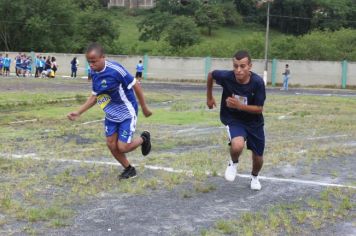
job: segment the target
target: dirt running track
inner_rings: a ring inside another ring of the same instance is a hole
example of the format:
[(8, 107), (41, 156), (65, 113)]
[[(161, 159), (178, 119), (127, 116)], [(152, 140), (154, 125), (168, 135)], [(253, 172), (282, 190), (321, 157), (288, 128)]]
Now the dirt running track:
[[(263, 211), (274, 205), (283, 203), (287, 204), (309, 197), (319, 198), (320, 193), (326, 187), (296, 183), (278, 182), (266, 180), (262, 181), (263, 189), (257, 192), (249, 189), (249, 180), (245, 178), (239, 178), (233, 183), (227, 182), (221, 177), (209, 177), (207, 181), (217, 189), (206, 193), (199, 193), (194, 191), (194, 187), (190, 184), (179, 185), (171, 191), (165, 190), (154, 190), (144, 195), (128, 196), (124, 194), (117, 195), (107, 194), (99, 198), (93, 199), (86, 203), (75, 207), (76, 215), (73, 220), (73, 225), (67, 227), (39, 233), (45, 235), (140, 235), (144, 236), (151, 235), (200, 235), (201, 230), (211, 228), (217, 220), (222, 219), (238, 218), (242, 213)], [(315, 164), (315, 170), (308, 175), (302, 175), (302, 166), (284, 167), (279, 167), (267, 172), (263, 171), (263, 175), (282, 178), (294, 178), (343, 184), (356, 182), (354, 171), (356, 164), (356, 155), (349, 158), (342, 158), (343, 162), (331, 159), (321, 161)], [(1, 83), (0, 91), (86, 91), (90, 92), (90, 83), (83, 81), (71, 84), (66, 80), (51, 81), (47, 83), (38, 80), (12, 81), (6, 79), (8, 83)], [(356, 235), (356, 228), (353, 222), (338, 221), (326, 226), (320, 231), (304, 228), (305, 232), (301, 232), (302, 235)], [(356, 96), (356, 91), (340, 90), (292, 89), (287, 92), (269, 88), (267, 93), (298, 94), (307, 94), (331, 96)], [(205, 92), (205, 85), (153, 83), (143, 83), (144, 89), (150, 91), (168, 90), (180, 92), (184, 90)], [(149, 170), (142, 171), (138, 178), (155, 175), (155, 171)], [(342, 174), (334, 179), (330, 177), (331, 170)], [(184, 197), (183, 193), (187, 191), (193, 193), (188, 197)]]

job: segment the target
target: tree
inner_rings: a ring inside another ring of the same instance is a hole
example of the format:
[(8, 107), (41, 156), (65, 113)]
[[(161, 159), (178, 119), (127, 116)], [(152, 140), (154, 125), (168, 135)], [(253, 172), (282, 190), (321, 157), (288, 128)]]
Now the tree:
[(221, 7), (221, 11), (223, 12), (224, 20), (224, 25), (230, 26), (234, 26), (242, 24), (242, 18), (240, 14), (234, 9), (234, 5), (233, 2), (226, 2), (228, 3), (224, 3)]
[(83, 51), (89, 42), (100, 42), (108, 53), (114, 53), (119, 49), (114, 47), (112, 42), (119, 37), (119, 31), (118, 27), (113, 25), (113, 22), (110, 16), (104, 11), (88, 9), (88, 10), (83, 12), (80, 16), (78, 22), (78, 27), (77, 42), (80, 42), (78, 46), (79, 46), (78, 50)]
[[(270, 23), (271, 27), (275, 28), (282, 32), (297, 35), (301, 35), (306, 33), (310, 31), (311, 27), (311, 20), (315, 7), (315, 2), (312, 0), (290, 0), (286, 1), (280, 0), (275, 0), (271, 5), (271, 14)], [(262, 11), (266, 12), (266, 4), (263, 5)], [(265, 22), (265, 20), (262, 21)]]
[(315, 0), (317, 5), (314, 12), (312, 24), (314, 28), (322, 29), (337, 30), (343, 27), (347, 27), (356, 28), (356, 5), (354, 0), (340, 0), (336, 1), (324, 0)]
[(72, 0), (62, 0), (60, 5), (57, 0), (34, 0), (30, 1), (22, 0), (13, 1), (9, 0), (0, 1), (0, 47), (2, 47), (6, 50), (26, 51), (37, 50), (41, 51), (46, 50), (54, 51), (71, 50), (70, 38), (74, 31), (74, 27), (75, 17), (74, 12), (75, 6), (72, 2)]
[(170, 14), (177, 15), (181, 15), (192, 16), (196, 10), (200, 9), (198, 8), (204, 3), (200, 0), (188, 0), (186, 4), (182, 4), (182, 0), (157, 0), (155, 10), (159, 12), (166, 12)]
[(213, 29), (217, 29), (219, 25), (223, 24), (224, 22), (224, 18), (223, 14), (221, 10), (218, 6), (209, 4), (205, 4), (200, 7), (200, 9), (196, 11), (195, 16), (196, 22), (198, 26), (205, 27), (208, 29), (208, 35), (211, 36), (212, 32)]
[(169, 26), (167, 30), (167, 34), (166, 41), (174, 48), (178, 50), (179, 50), (185, 47), (193, 45), (199, 42), (200, 40), (199, 34), (199, 30), (196, 24), (192, 18), (183, 16), (176, 17), (173, 21)]
[[(257, 15), (256, 0), (234, 0), (234, 3), (238, 12), (242, 15), (245, 16), (253, 16), (253, 17)], [(245, 19), (249, 19), (248, 17)], [(251, 19), (253, 19), (252, 17)]]
[(154, 40), (159, 41), (161, 37), (161, 34), (165, 31), (167, 26), (170, 24), (173, 18), (171, 14), (166, 13), (154, 12), (145, 17), (145, 18), (137, 24), (138, 28), (141, 33), (139, 40), (143, 41)]

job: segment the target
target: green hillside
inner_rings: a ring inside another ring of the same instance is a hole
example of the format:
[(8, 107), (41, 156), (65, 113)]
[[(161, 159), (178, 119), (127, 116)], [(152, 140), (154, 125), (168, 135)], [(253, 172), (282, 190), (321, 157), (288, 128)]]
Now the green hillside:
[[(138, 30), (137, 23), (144, 18), (141, 16), (131, 16), (117, 10), (115, 18), (115, 25), (119, 27), (120, 31), (119, 39), (115, 41), (119, 46), (121, 54), (140, 54), (147, 53), (150, 55), (163, 55), (198, 56), (230, 57), (235, 50), (244, 48), (252, 50), (259, 53), (255, 56), (263, 57), (264, 49), (265, 27), (257, 24), (246, 24), (235, 27), (222, 27), (213, 31), (213, 36), (207, 36), (205, 30), (201, 28), (201, 42), (197, 45), (186, 48), (179, 52), (169, 47), (166, 41), (162, 39), (158, 42), (152, 40), (145, 42), (139, 40), (140, 31)], [(271, 40), (284, 37), (284, 35), (274, 30), (271, 30), (270, 35)]]
[[(139, 37), (140, 33), (136, 24), (143, 19), (144, 15), (136, 16), (132, 16), (123, 11), (116, 9), (111, 11), (116, 16), (114, 17), (115, 25), (119, 28), (120, 34), (119, 39), (114, 42), (120, 50), (119, 54), (138, 55), (146, 54), (151, 55), (180, 56), (197, 56), (230, 57), (237, 50), (242, 49), (246, 49), (250, 51), (254, 58), (264, 58), (265, 36), (265, 26), (255, 23), (247, 23), (234, 27), (221, 27), (213, 32), (212, 36), (207, 36), (206, 31), (200, 27), (201, 37), (201, 41), (199, 44), (185, 48), (179, 51), (173, 48), (163, 39), (156, 41), (151, 40), (146, 42), (139, 41)], [(316, 30), (302, 36), (296, 36), (284, 34), (276, 30), (270, 29), (269, 57), (284, 59), (336, 60), (348, 59), (356, 61), (356, 30), (352, 29), (341, 29), (337, 31), (322, 31)]]

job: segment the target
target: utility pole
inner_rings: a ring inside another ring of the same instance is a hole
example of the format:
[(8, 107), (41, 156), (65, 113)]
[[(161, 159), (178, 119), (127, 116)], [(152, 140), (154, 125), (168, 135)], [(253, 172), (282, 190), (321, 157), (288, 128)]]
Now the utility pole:
[(269, 25), (270, 7), (270, 3), (274, 1), (272, 0), (265, 0), (262, 2), (267, 2), (267, 15), (266, 28), (265, 45), (265, 56), (264, 61), (265, 59), (265, 65), (264, 69), (263, 78), (265, 85), (267, 85), (267, 81), (268, 67), (268, 54), (269, 36)]

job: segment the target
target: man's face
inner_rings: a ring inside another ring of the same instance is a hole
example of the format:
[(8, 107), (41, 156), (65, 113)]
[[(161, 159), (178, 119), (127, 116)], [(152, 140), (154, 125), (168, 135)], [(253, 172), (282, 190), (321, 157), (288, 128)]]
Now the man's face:
[(235, 76), (238, 80), (243, 80), (247, 79), (250, 75), (250, 70), (252, 66), (252, 65), (249, 61), (247, 57), (246, 57), (239, 60), (238, 60), (235, 58), (233, 58), (233, 68)]
[(105, 59), (104, 55), (99, 55), (99, 53), (97, 51), (93, 50), (86, 54), (86, 58), (88, 62), (91, 69), (95, 71), (100, 71), (104, 69), (105, 65)]

